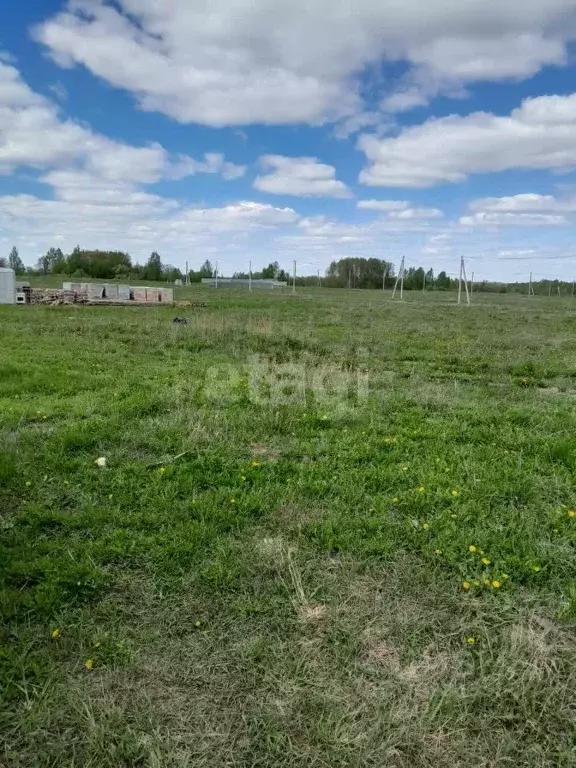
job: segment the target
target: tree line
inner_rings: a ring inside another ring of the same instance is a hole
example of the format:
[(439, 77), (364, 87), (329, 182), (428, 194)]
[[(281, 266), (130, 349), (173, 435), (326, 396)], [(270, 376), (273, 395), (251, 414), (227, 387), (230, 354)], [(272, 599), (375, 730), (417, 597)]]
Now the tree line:
[[(75, 279), (90, 278), (108, 280), (141, 280), (174, 282), (179, 279), (185, 281), (185, 273), (177, 267), (163, 263), (159, 252), (153, 251), (144, 265), (133, 263), (129, 254), (121, 251), (87, 250), (76, 246), (70, 254), (65, 255), (60, 248), (51, 248), (38, 259), (34, 267), (26, 267), (14, 245), (7, 259), (0, 257), (0, 267), (11, 267), (18, 276), (60, 274)], [(320, 282), (323, 287), (336, 288), (375, 289), (392, 288), (396, 282), (397, 272), (394, 263), (374, 258), (350, 257), (331, 262)], [(435, 275), (432, 268), (409, 267), (404, 274), (404, 290), (437, 290), (444, 291), (457, 289), (459, 279), (450, 277), (444, 270)], [(474, 292), (502, 293), (515, 292), (527, 294), (529, 290), (529, 281), (510, 283), (491, 281), (482, 281), (474, 284)], [(575, 295), (573, 282), (553, 280), (541, 280), (532, 283), (532, 289), (536, 295)], [(252, 272), (252, 279), (273, 279), (290, 283), (292, 276), (275, 261), (258, 271)], [(189, 271), (189, 281), (196, 284), (204, 278), (213, 278), (217, 271), (210, 261), (206, 260), (199, 269)], [(295, 283), (300, 286), (318, 286), (319, 275), (298, 275)], [(248, 279), (249, 273), (240, 271), (233, 274), (233, 278)]]

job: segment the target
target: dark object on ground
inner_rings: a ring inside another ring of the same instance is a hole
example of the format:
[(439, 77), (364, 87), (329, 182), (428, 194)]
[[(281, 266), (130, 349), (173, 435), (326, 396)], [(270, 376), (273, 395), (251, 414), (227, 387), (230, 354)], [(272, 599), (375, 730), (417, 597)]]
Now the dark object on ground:
[(172, 320), (173, 324), (183, 325), (187, 325), (189, 321), (185, 318), (176, 317)]

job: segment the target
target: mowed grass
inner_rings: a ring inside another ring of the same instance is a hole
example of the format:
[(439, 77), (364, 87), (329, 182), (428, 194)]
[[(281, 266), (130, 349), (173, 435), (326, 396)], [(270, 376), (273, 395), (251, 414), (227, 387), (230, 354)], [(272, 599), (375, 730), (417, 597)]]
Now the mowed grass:
[[(576, 301), (480, 296), (472, 308), (454, 306), (454, 294), (410, 295), (402, 304), (379, 292), (307, 290), (293, 296), (195, 289), (183, 290), (180, 297), (207, 300), (207, 308), (0, 307), (3, 352), (0, 358), (0, 735), (0, 766), (15, 767), (263, 767), (576, 766), (576, 483)], [(304, 397), (290, 399), (289, 376), (306, 376)], [(267, 365), (269, 390), (254, 382)], [(173, 325), (173, 316), (187, 317), (188, 325)]]

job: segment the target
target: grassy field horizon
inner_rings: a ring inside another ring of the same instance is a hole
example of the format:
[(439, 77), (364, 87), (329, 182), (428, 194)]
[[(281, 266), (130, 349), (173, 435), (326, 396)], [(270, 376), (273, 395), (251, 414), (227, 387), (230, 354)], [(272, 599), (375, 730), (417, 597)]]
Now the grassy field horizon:
[(176, 288), (176, 300), (205, 300), (207, 307), (0, 307), (3, 347), (0, 367), (0, 766), (294, 768), (576, 766), (576, 400), (576, 299), (475, 293), (472, 307), (455, 305), (455, 292), (405, 293), (401, 303), (381, 291), (299, 289), (297, 295), (191, 287)]

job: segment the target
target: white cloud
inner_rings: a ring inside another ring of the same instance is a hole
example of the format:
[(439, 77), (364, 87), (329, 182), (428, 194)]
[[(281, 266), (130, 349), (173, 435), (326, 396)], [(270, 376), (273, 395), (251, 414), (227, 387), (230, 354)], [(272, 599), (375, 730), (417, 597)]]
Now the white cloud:
[(485, 226), (505, 226), (509, 225), (524, 226), (553, 226), (564, 225), (570, 223), (565, 214), (576, 213), (576, 198), (566, 198), (560, 199), (550, 195), (542, 195), (534, 193), (527, 193), (497, 198), (484, 198), (471, 201), (468, 206), (473, 215), (461, 217), (460, 223), (466, 226), (480, 225)]
[(357, 0), (352, 7), (343, 0), (213, 0), (209, 5), (182, 0), (120, 0), (113, 6), (101, 0), (75, 0), (69, 7), (37, 28), (36, 35), (63, 67), (80, 64), (113, 85), (133, 93), (143, 109), (158, 110), (182, 122), (196, 122), (217, 126), (254, 123), (316, 123), (362, 115), (365, 111), (360, 97), (359, 74), (380, 61), (406, 61), (412, 69), (387, 107), (407, 108), (426, 100), (440, 90), (456, 90), (469, 81), (527, 77), (549, 64), (564, 64), (568, 44), (576, 35), (574, 0), (507, 0), (501, 3), (471, 0), (455, 5), (453, 0), (404, 0)]
[(360, 175), (360, 182), (373, 186), (424, 188), (445, 182), (460, 182), (472, 173), (498, 172), (513, 169), (554, 169), (565, 171), (576, 165), (576, 93), (566, 96), (544, 96), (526, 100), (506, 117), (478, 111), (465, 117), (455, 116), (429, 120), (422, 124), (406, 128), (396, 137), (379, 139), (369, 135), (359, 137), (358, 145), (365, 153), (371, 164)]
[(218, 173), (226, 179), (238, 178), (246, 169), (229, 162), (220, 153), (206, 154), (201, 162), (184, 155), (173, 159), (158, 142), (145, 147), (135, 147), (112, 140), (70, 119), (61, 119), (57, 108), (52, 102), (31, 90), (22, 80), (18, 71), (13, 66), (0, 62), (0, 174), (12, 173), (19, 166), (38, 168), (81, 168), (99, 178), (113, 182), (154, 183), (163, 178), (179, 178), (197, 173)]
[(405, 220), (422, 220), (439, 218), (443, 216), (443, 212), (439, 209), (426, 207), (411, 207), (407, 201), (385, 200), (366, 200), (358, 202), (357, 207), (361, 209), (380, 211), (387, 214), (388, 219)]
[(494, 227), (509, 226), (532, 226), (536, 227), (547, 226), (555, 226), (564, 225), (568, 223), (567, 219), (561, 215), (544, 214), (534, 213), (510, 213), (488, 212), (481, 211), (469, 216), (461, 217), (459, 221), (463, 226), (490, 226)]
[(386, 200), (362, 200), (358, 201), (357, 206), (360, 209), (380, 211), (384, 212), (397, 211), (401, 211), (407, 209), (409, 205), (408, 201)]
[(343, 198), (352, 196), (344, 183), (336, 179), (336, 172), (333, 166), (321, 163), (316, 158), (304, 157), (288, 157), (277, 155), (267, 155), (260, 158), (261, 165), (270, 172), (265, 175), (257, 177), (254, 182), (254, 187), (260, 191), (272, 194), (289, 195), (304, 197), (336, 197)]

